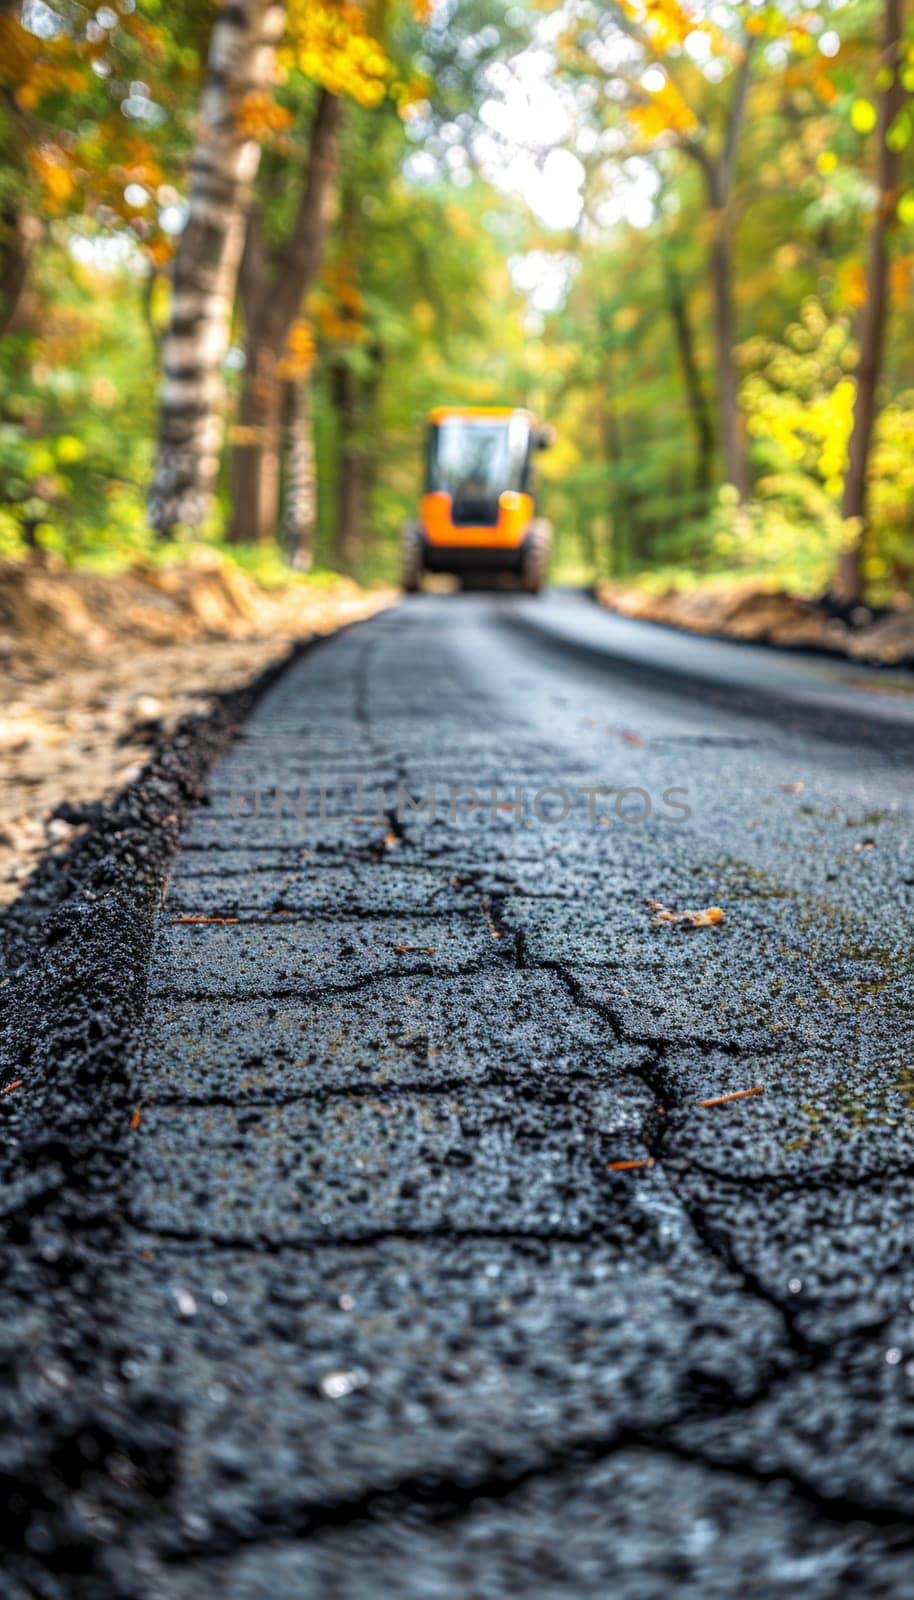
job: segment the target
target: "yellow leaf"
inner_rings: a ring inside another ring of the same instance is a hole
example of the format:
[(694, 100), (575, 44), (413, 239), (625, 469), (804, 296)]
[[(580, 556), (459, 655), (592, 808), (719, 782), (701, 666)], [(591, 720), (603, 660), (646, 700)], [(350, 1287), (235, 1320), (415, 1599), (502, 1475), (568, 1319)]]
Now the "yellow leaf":
[(875, 127), (877, 120), (876, 110), (872, 103), (859, 97), (852, 104), (850, 114), (851, 125), (858, 133), (867, 134)]
[(68, 435), (62, 435), (57, 439), (55, 447), (58, 461), (64, 464), (74, 463), (82, 459), (85, 453), (85, 448), (81, 440), (74, 436)]
[(287, 337), (285, 354), (278, 363), (278, 375), (285, 380), (292, 380), (304, 377), (310, 370), (314, 362), (315, 350), (315, 340), (311, 325), (306, 319), (299, 319), (293, 325)]
[(238, 131), (245, 137), (262, 142), (272, 135), (286, 130), (293, 121), (292, 113), (278, 104), (270, 94), (264, 91), (251, 91), (242, 99), (237, 118)]
[(859, 309), (866, 303), (867, 294), (865, 273), (863, 267), (858, 263), (846, 263), (838, 271), (838, 282), (839, 290), (844, 301), (852, 308)]
[(65, 152), (56, 145), (43, 145), (30, 153), (31, 164), (44, 191), (46, 204), (51, 213), (59, 213), (70, 199), (76, 187), (75, 178)]
[(912, 268), (914, 260), (911, 256), (899, 256), (892, 260), (890, 268), (890, 278), (891, 294), (894, 301), (900, 306), (905, 305), (911, 280)]
[(335, 94), (346, 95), (367, 107), (380, 104), (394, 75), (394, 70), (381, 41), (372, 33), (365, 10), (350, 0), (288, 0), (288, 26), (294, 56), (301, 71)]

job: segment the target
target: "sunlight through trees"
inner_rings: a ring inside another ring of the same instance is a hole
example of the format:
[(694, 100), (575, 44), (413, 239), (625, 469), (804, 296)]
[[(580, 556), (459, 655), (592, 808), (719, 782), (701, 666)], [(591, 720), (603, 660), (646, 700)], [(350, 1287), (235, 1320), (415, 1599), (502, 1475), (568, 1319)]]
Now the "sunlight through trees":
[(423, 413), (441, 402), (528, 404), (557, 427), (543, 494), (557, 534), (557, 570), (573, 576), (744, 571), (803, 590), (886, 604), (909, 590), (914, 563), (914, 347), (909, 310), (914, 254), (914, 29), (899, 0), (829, 0), (815, 7), (694, 0), (530, 0), (506, 6), (491, 0), (248, 0), (223, 8), (198, 0), (84, 6), (65, 0), (0, 4), (0, 552), (55, 551), (69, 561), (118, 562), (198, 538), (283, 549), (290, 561), (373, 575), (392, 573), (400, 526), (416, 504)]

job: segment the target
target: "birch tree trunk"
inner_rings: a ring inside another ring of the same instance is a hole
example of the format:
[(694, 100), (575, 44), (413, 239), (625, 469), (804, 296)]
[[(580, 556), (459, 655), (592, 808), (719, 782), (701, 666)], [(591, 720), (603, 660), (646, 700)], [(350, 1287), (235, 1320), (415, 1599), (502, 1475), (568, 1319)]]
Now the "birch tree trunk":
[(238, 422), (233, 441), (231, 539), (261, 541), (275, 537), (279, 520), (281, 432), (284, 373), (288, 337), (307, 291), (319, 270), (335, 208), (343, 107), (337, 97), (322, 89), (319, 95), (312, 132), (304, 187), (292, 233), (270, 267), (259, 250), (255, 250), (243, 296), (247, 341), (247, 354)]
[(200, 528), (210, 511), (218, 471), (223, 429), (222, 363), (226, 353), (253, 184), (260, 158), (259, 142), (242, 131), (239, 116), (246, 94), (267, 88), (272, 80), (276, 50), (285, 24), (285, 5), (278, 0), (227, 0), (215, 13), (191, 172), (188, 220), (179, 240), (173, 266), (173, 294), (170, 323), (162, 345), (163, 374), (156, 463), (149, 498), (150, 521), (155, 529), (166, 534), (179, 525)]
[(292, 566), (307, 572), (313, 565), (314, 536), (317, 522), (317, 486), (310, 387), (309, 380), (286, 382), (283, 417), (284, 453), (283, 537)]
[(866, 297), (860, 333), (860, 352), (848, 466), (842, 500), (842, 517), (859, 521), (859, 531), (854, 542), (840, 557), (836, 585), (839, 597), (849, 603), (859, 602), (864, 592), (862, 558), (868, 500), (868, 467), (877, 407), (877, 392), (882, 366), (888, 305), (889, 271), (888, 241), (895, 219), (900, 167), (899, 152), (891, 147), (886, 137), (905, 101), (905, 91), (900, 79), (900, 44), (903, 27), (903, 0), (885, 0), (880, 68), (891, 76), (879, 95), (876, 157), (877, 207), (870, 233), (866, 277)]

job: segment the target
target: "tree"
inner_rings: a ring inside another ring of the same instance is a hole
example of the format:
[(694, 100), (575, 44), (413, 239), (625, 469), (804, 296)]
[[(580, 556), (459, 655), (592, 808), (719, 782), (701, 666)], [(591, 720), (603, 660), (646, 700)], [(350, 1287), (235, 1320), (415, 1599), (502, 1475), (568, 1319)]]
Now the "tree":
[(706, 501), (712, 482), (714, 446), (714, 432), (711, 411), (696, 353), (696, 341), (686, 294), (673, 254), (667, 251), (662, 258), (667, 303), (673, 324), (689, 414), (695, 437), (695, 465), (693, 483), (697, 494)]
[(337, 96), (322, 88), (319, 92), (308, 149), (306, 175), (298, 209), (289, 235), (268, 260), (259, 225), (255, 220), (249, 231), (242, 281), (242, 300), (246, 332), (246, 363), (237, 425), (233, 434), (231, 537), (237, 540), (264, 540), (275, 535), (278, 518), (284, 384), (297, 376), (290, 338), (301, 310), (303, 296), (319, 271), (335, 205), (343, 106)]
[[(903, 314), (886, 330), (889, 307), (907, 303), (914, 280), (914, 192), (910, 164), (914, 67), (908, 31), (888, 61), (876, 59), (889, 31), (900, 37), (902, 0), (859, 0), (812, 10), (746, 0), (711, 8), (694, 0), (577, 0), (561, 8), (483, 0), (440, 0), (421, 23), (406, 0), (284, 0), (285, 26), (260, 85), (207, 70), (218, 24), (240, 9), (197, 0), (87, 6), (80, 0), (0, 1), (0, 556), (31, 545), (77, 559), (145, 551), (158, 363), (165, 338), (171, 461), (188, 474), (168, 516), (226, 518), (240, 537), (281, 538), (291, 554), (381, 575), (419, 492), (421, 414), (440, 400), (525, 400), (558, 426), (558, 442), (541, 463), (546, 502), (572, 559), (595, 564), (613, 550), (619, 567), (764, 574), (809, 589), (833, 579), (846, 533), (866, 531), (844, 563), (844, 593), (887, 604), (914, 573), (914, 332)], [(324, 165), (325, 207), (313, 203), (325, 96), (345, 107), (337, 177)], [(580, 223), (559, 229), (533, 189), (541, 163), (544, 196), (567, 180), (583, 192)], [(235, 192), (188, 162), (222, 153), (254, 155)], [(222, 416), (240, 399), (235, 460), (211, 495)], [(167, 278), (175, 248), (198, 305), (183, 329)], [(751, 460), (752, 499), (714, 493)], [(241, 278), (225, 268), (245, 232)], [(209, 366), (191, 363), (199, 339)]]
[[(365, 165), (366, 132), (374, 155), (385, 153), (384, 130), (376, 114), (361, 116), (349, 144), (347, 176), (342, 196), (338, 251), (317, 304), (318, 324), (328, 361), (330, 402), (333, 414), (336, 449), (336, 479), (334, 561), (343, 572), (354, 573), (364, 552), (367, 508), (373, 477), (374, 433), (384, 351), (377, 326), (372, 326), (360, 280), (371, 275), (371, 228), (365, 226), (361, 205), (362, 196), (371, 189)], [(375, 129), (373, 141), (368, 130), (373, 122)], [(373, 162), (368, 171), (377, 169)]]
[[(29, 261), (47, 226), (63, 218), (84, 220), (123, 234), (151, 263), (161, 256), (165, 242), (156, 221), (148, 215), (148, 190), (164, 180), (165, 146), (177, 144), (170, 131), (174, 120), (163, 113), (156, 132), (134, 114), (135, 97), (124, 96), (124, 84), (154, 65), (160, 90), (174, 113), (175, 56), (193, 54), (192, 29), (176, 50), (172, 36), (131, 12), (104, 11), (104, 25), (82, 6), (65, 0), (25, 9), (15, 0), (0, 0), (0, 334), (12, 323), (26, 283)], [(146, 197), (140, 205), (127, 195), (135, 189)]]
[[(664, 232), (659, 242), (659, 252), (664, 294), (672, 325), (695, 447), (693, 486), (701, 504), (706, 505), (713, 481), (715, 440), (712, 405), (706, 387), (701, 365), (690, 303), (690, 287), (683, 279), (678, 257), (678, 242), (675, 230), (663, 219)], [(661, 176), (658, 193), (658, 212), (662, 219), (664, 207), (663, 181)]]
[(201, 99), (197, 141), (192, 160), (187, 222), (179, 241), (173, 264), (171, 318), (162, 346), (163, 380), (156, 463), (150, 493), (150, 522), (161, 533), (183, 525), (199, 528), (208, 516), (218, 471), (221, 440), (222, 363), (228, 346), (235, 294), (260, 151), (260, 140), (247, 127), (244, 115), (246, 99), (267, 91), (273, 79), (276, 51), (285, 24), (285, 7), (276, 0), (238, 0), (216, 12)]
[[(364, 9), (345, 2), (310, 5), (291, 0), (289, 42), (282, 59), (288, 71), (289, 125), (292, 129), (304, 99), (311, 105), (314, 83), (318, 84), (317, 103), (304, 141), (290, 137), (270, 175), (262, 211), (282, 214), (281, 194), (301, 181), (301, 199), (290, 222), (273, 226), (270, 240), (255, 218), (245, 256), (242, 286), (246, 355), (238, 422), (234, 432), (232, 538), (237, 541), (270, 539), (276, 532), (280, 489), (284, 384), (304, 377), (294, 346), (301, 343), (303, 302), (319, 271), (336, 205), (344, 99), (370, 111), (392, 101), (402, 110), (414, 92), (409, 81), (407, 48), (401, 74), (388, 51), (388, 39), (401, 15), (385, 5)], [(298, 408), (298, 435), (286, 431), (286, 438), (300, 438), (309, 413)], [(301, 178), (301, 143), (305, 151)], [(424, 13), (423, 4), (411, 8)]]
[(318, 517), (316, 456), (313, 429), (313, 405), (310, 369), (300, 376), (287, 378), (284, 385), (282, 420), (285, 477), (282, 522), (283, 543), (291, 564), (300, 571), (309, 571), (313, 564)]
[[(741, 20), (741, 9), (736, 9), (728, 31), (706, 17), (698, 17), (680, 0), (661, 0), (645, 9), (637, 0), (623, 0), (609, 7), (606, 27), (594, 40), (585, 24), (572, 45), (571, 63), (592, 74), (595, 64), (606, 77), (607, 43), (615, 32), (617, 45), (611, 54), (615, 76), (608, 105), (621, 113), (633, 148), (659, 158), (662, 176), (664, 151), (680, 150), (701, 172), (709, 234), (708, 265), (715, 356), (717, 428), (725, 475), (743, 500), (749, 493), (749, 474), (740, 415), (737, 374), (734, 359), (736, 333), (733, 288), (733, 196), (740, 139), (744, 126), (756, 36), (754, 19)], [(684, 338), (681, 300), (672, 309), (674, 331), (696, 416), (703, 431), (702, 450), (707, 448), (706, 427)], [(716, 62), (727, 89), (711, 88), (685, 47), (699, 34), (704, 38), (708, 56)]]
[[(171, 251), (163, 219), (186, 148), (184, 114), (199, 57), (201, 7), (192, 0), (175, 0), (166, 26), (125, 7), (86, 8), (75, 0), (44, 0), (40, 6), (0, 5), (0, 378), (0, 539), (12, 525), (28, 543), (83, 550), (102, 534), (112, 537), (110, 512), (127, 504), (121, 481), (146, 473), (146, 394), (131, 395), (131, 424), (113, 432), (107, 412), (113, 395), (110, 333), (114, 322), (141, 372), (149, 349), (137, 316), (155, 272)], [(106, 303), (115, 281), (118, 306)]]
[(696, 133), (684, 136), (682, 148), (699, 166), (704, 180), (711, 224), (710, 267), (717, 380), (718, 425), (725, 475), (742, 500), (749, 496), (750, 482), (740, 415), (738, 381), (734, 358), (736, 336), (732, 283), (732, 197), (737, 148), (745, 116), (754, 41), (750, 34), (743, 39), (733, 87), (725, 113), (717, 150), (708, 138)]
[(845, 548), (839, 562), (836, 590), (846, 602), (858, 602), (863, 594), (862, 550), (867, 517), (869, 465), (885, 339), (889, 291), (889, 239), (897, 224), (900, 154), (906, 137), (897, 124), (907, 95), (901, 76), (902, 60), (903, 0), (884, 0), (880, 70), (885, 82), (879, 92), (876, 131), (876, 209), (870, 230), (866, 274), (866, 297), (862, 318), (853, 423), (842, 503), (842, 515), (858, 525), (854, 541)]

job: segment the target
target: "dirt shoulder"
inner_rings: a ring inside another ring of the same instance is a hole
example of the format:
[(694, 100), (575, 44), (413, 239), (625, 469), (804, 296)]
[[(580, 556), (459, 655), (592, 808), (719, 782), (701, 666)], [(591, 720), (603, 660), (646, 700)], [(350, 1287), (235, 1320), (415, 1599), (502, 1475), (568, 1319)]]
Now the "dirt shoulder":
[(298, 643), (330, 632), (394, 602), (396, 590), (365, 590), (342, 577), (331, 584), (299, 582), (279, 592), (266, 591), (215, 552), (201, 551), (182, 565), (161, 569), (143, 565), (113, 576), (71, 571), (46, 560), (0, 564), (0, 665), (6, 690), (0, 714), (0, 904), (11, 901), (45, 849), (65, 847), (80, 826), (79, 808), (110, 796), (136, 778), (156, 740), (191, 712), (209, 710), (215, 696), (246, 685)]
[(875, 614), (862, 607), (845, 616), (827, 603), (761, 589), (757, 582), (712, 582), (691, 590), (667, 589), (657, 593), (634, 585), (604, 580), (597, 585), (596, 594), (601, 605), (628, 617), (665, 624), (693, 632), (785, 647), (820, 650), (866, 664), (914, 667), (914, 606)]

